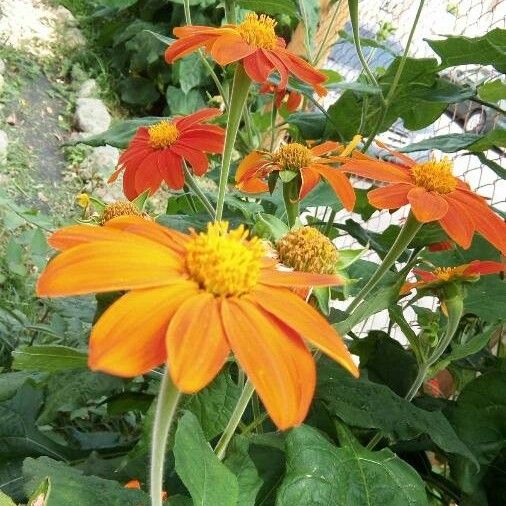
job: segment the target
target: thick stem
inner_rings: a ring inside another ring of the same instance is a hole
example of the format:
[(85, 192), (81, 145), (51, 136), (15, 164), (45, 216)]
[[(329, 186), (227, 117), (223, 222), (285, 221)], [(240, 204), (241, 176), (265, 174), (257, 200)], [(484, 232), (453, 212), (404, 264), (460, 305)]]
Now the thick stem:
[(236, 24), (237, 20), (236, 17), (235, 0), (224, 0), (225, 13), (225, 17), (228, 24)]
[(195, 194), (203, 206), (213, 219), (215, 215), (215, 210), (213, 206), (206, 196), (189, 170), (185, 162), (183, 165), (185, 176), (185, 181), (187, 185)]
[(162, 506), (162, 499), (164, 468), (166, 446), (170, 429), (175, 416), (179, 400), (181, 394), (172, 381), (168, 370), (166, 367), (160, 386), (152, 434), (151, 453), (150, 482), (151, 506)]
[(225, 140), (219, 184), (217, 205), (216, 208), (215, 220), (218, 221), (222, 219), (225, 195), (227, 189), (228, 179), (233, 150), (244, 107), (246, 103), (251, 82), (240, 62), (236, 67), (232, 88)]
[(225, 429), (216, 446), (214, 452), (221, 461), (225, 456), (228, 445), (234, 434), (239, 424), (254, 391), (254, 387), (250, 381), (247, 381), (244, 387), (232, 414)]
[(448, 312), (448, 321), (446, 331), (444, 336), (435, 348), (433, 352), (425, 362), (421, 364), (416, 378), (409, 391), (406, 396), (406, 400), (412, 400), (425, 380), (428, 371), (439, 359), (451, 342), (457, 329), (463, 313), (463, 296), (456, 296), (444, 301)]
[(410, 212), (395, 241), (383, 260), (369, 280), (360, 291), (347, 309), (348, 313), (352, 312), (359, 304), (374, 288), (381, 280), (395, 262), (408, 246), (414, 237), (421, 228), (422, 224), (416, 220), (411, 212)]
[(299, 215), (299, 199), (298, 192), (297, 177), (286, 183), (283, 183), (283, 197), (286, 210), (287, 214), (287, 219), (288, 227), (291, 228), (294, 226)]

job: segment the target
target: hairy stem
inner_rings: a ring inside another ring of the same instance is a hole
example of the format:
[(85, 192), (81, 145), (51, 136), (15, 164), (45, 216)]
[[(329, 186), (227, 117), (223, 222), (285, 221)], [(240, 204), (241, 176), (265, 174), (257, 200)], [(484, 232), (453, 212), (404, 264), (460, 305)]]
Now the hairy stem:
[(215, 215), (215, 210), (213, 206), (206, 196), (203, 192), (198, 183), (193, 176), (184, 161), (183, 166), (185, 177), (185, 181), (187, 185), (194, 193), (208, 213), (213, 219)]

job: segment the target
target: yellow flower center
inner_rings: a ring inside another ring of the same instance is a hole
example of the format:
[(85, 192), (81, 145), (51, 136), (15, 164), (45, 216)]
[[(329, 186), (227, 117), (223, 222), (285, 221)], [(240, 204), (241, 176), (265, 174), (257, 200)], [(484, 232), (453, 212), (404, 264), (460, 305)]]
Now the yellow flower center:
[(336, 263), (339, 257), (339, 253), (333, 243), (324, 235), (316, 229), (308, 226), (306, 226), (290, 232), (277, 242), (276, 246), (279, 256), (280, 261), (287, 266), (299, 271), (322, 274), (334, 274), (336, 270)]
[(153, 148), (158, 149), (162, 149), (167, 147), (173, 144), (177, 139), (179, 135), (179, 132), (176, 126), (171, 122), (164, 120), (148, 128), (149, 138), (149, 143)]
[(290, 143), (281, 146), (273, 155), (273, 162), (280, 166), (284, 170), (298, 170), (310, 164), (314, 156), (310, 150), (304, 145), (297, 143)]
[(463, 272), (468, 266), (464, 265), (457, 267), (439, 267), (434, 269), (433, 273), (439, 280), (444, 281), (449, 281), (456, 278), (462, 277)]
[(257, 238), (248, 239), (248, 233), (241, 224), (237, 229), (228, 231), (228, 222), (209, 223), (206, 232), (195, 234), (187, 246), (186, 267), (190, 277), (198, 283), (205, 290), (217, 296), (238, 296), (250, 292), (257, 284), (261, 266), (261, 259), (266, 252), (262, 242)]
[(412, 173), (416, 185), (424, 188), (428, 191), (433, 191), (442, 194), (446, 194), (455, 190), (457, 186), (457, 181), (453, 174), (452, 169), (453, 165), (450, 159), (446, 157), (439, 161), (433, 160), (415, 165), (412, 169)]
[(103, 210), (100, 222), (103, 225), (108, 221), (114, 218), (121, 216), (135, 215), (136, 216), (142, 216), (143, 213), (131, 202), (123, 201), (125, 202), (117, 202), (107, 205)]
[(257, 13), (249, 13), (246, 17), (244, 21), (237, 26), (237, 30), (244, 41), (251, 45), (265, 49), (274, 49), (277, 44), (277, 38), (275, 32), (276, 21), (273, 19), (263, 14), (259, 16)]

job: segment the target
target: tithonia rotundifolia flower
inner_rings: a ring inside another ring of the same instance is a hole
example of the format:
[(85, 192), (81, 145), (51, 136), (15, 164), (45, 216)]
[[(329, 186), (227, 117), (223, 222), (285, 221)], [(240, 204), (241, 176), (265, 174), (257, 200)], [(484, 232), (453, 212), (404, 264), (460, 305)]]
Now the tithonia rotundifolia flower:
[(242, 226), (231, 231), (225, 222), (209, 224), (205, 232), (184, 234), (136, 216), (123, 216), (108, 221), (101, 227), (78, 225), (64, 228), (54, 233), (48, 240), (53, 247), (63, 251), (52, 259), (38, 280), (37, 293), (41, 296), (65, 296), (123, 290), (128, 291), (107, 309), (93, 327), (90, 340), (89, 365), (93, 369), (124, 377), (134, 377), (166, 362), (173, 381), (182, 392), (193, 393), (202, 389), (217, 375), (231, 352), (249, 377), (273, 420), (281, 430), (300, 424), (306, 416), (315, 388), (315, 364), (306, 342), (320, 349), (357, 377), (358, 371), (339, 335), (317, 311), (291, 291), (291, 287), (329, 286), (339, 283), (339, 277), (326, 274), (313, 274), (278, 270), (276, 260), (268, 257), (264, 244), (259, 238), (250, 238)]
[[(368, 192), (368, 201), (375, 207), (381, 209), (396, 209), (410, 204), (414, 216), (420, 223), (438, 222), (452, 240), (465, 249), (469, 248), (474, 234), (478, 232), (502, 253), (506, 255), (506, 223), (492, 211), (484, 198), (471, 190), (468, 184), (454, 175), (452, 163), (448, 158), (418, 162), (401, 153), (389, 150), (397, 159), (397, 163), (378, 160), (361, 154), (342, 159), (343, 164), (340, 169), (344, 172), (387, 183), (387, 185)], [(381, 143), (377, 143), (381, 147), (389, 149)]]
[(242, 23), (235, 25), (228, 24), (221, 27), (195, 26), (190, 25), (175, 28), (173, 32), (178, 39), (166, 49), (165, 58), (169, 64), (203, 47), (218, 64), (223, 66), (240, 61), (250, 79), (261, 84), (268, 83), (269, 76), (275, 71), (279, 74), (280, 81), (278, 87), (283, 90), (287, 87), (289, 75), (293, 75), (301, 81), (310, 85), (321, 97), (327, 93), (322, 85), (326, 80), (326, 76), (300, 57), (289, 51), (283, 38), (277, 36), (275, 32), (276, 21), (268, 16), (249, 12)]
[(206, 108), (187, 116), (179, 117), (169, 120), (163, 120), (150, 126), (140, 127), (135, 134), (126, 150), (120, 156), (117, 169), (109, 179), (110, 183), (115, 181), (122, 172), (124, 194), (129, 200), (133, 200), (147, 189), (152, 194), (157, 191), (163, 180), (171, 190), (181, 190), (186, 182), (182, 163), (188, 163), (190, 169), (195, 175), (200, 176), (204, 175), (209, 167), (208, 153), (219, 153), (223, 152), (224, 136), (224, 131), (221, 127), (203, 123), (220, 115), (220, 110), (215, 108)]

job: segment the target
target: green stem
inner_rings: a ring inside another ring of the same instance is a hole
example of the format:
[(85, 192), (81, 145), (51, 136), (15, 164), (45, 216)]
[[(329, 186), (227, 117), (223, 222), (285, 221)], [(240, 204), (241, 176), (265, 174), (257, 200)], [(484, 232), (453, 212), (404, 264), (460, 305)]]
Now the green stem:
[(409, 34), (405, 49), (400, 61), (395, 75), (389, 90), (387, 96), (383, 101), (382, 113), (381, 114), (378, 121), (363, 147), (362, 151), (365, 152), (372, 143), (375, 137), (379, 132), (384, 121), (392, 101), (406, 62), (412, 40), (425, 2), (425, 0), (420, 0), (419, 6)]
[(187, 185), (195, 194), (203, 206), (213, 219), (215, 215), (215, 210), (213, 206), (206, 196), (203, 192), (198, 183), (193, 176), (184, 162), (183, 167), (185, 175), (185, 181)]
[(179, 400), (181, 394), (172, 381), (168, 370), (166, 367), (160, 386), (152, 434), (151, 453), (150, 482), (151, 506), (162, 506), (162, 498), (165, 454), (169, 431), (174, 420)]
[(317, 65), (324, 50), (331, 30), (335, 30), (335, 22), (336, 18), (341, 6), (342, 0), (337, 0), (332, 16), (317, 53), (312, 63), (313, 65)]
[(218, 197), (216, 209), (215, 220), (218, 221), (222, 219), (225, 195), (227, 189), (228, 179), (233, 150), (244, 107), (246, 103), (251, 82), (244, 69), (241, 64), (237, 64), (235, 71), (232, 87), (230, 105), (228, 112), (228, 117), (224, 148), (220, 176), (218, 192)]
[(327, 221), (324, 229), (323, 232), (324, 235), (328, 236), (333, 227), (337, 211), (331, 208), (331, 212)]
[(250, 381), (247, 381), (244, 387), (226, 427), (216, 446), (214, 452), (221, 461), (225, 456), (228, 445), (234, 434), (239, 424), (254, 391), (254, 387)]
[(298, 196), (297, 177), (286, 183), (283, 183), (283, 197), (287, 215), (287, 219), (288, 227), (291, 228), (294, 226), (299, 215), (299, 203)]
[(276, 106), (273, 102), (271, 117), (271, 129), (270, 150), (271, 153), (274, 149), (275, 140), (276, 134), (276, 128), (277, 108)]
[(347, 313), (351, 313), (360, 303), (375, 287), (381, 280), (399, 257), (403, 253), (422, 226), (414, 217), (411, 211), (392, 246), (377, 269), (352, 302), (347, 309)]
[(412, 400), (425, 380), (428, 371), (439, 359), (451, 342), (457, 329), (463, 313), (463, 298), (460, 294), (444, 301), (448, 314), (448, 320), (445, 334), (432, 353), (426, 361), (421, 364), (416, 378), (409, 391), (406, 396), (406, 400)]
[(236, 24), (237, 21), (236, 16), (235, 1), (233, 0), (224, 0), (225, 13), (225, 17), (228, 24)]

